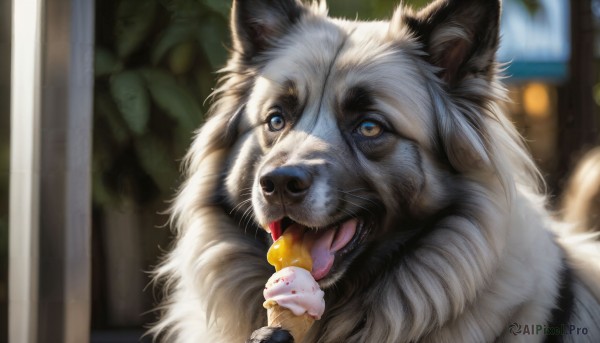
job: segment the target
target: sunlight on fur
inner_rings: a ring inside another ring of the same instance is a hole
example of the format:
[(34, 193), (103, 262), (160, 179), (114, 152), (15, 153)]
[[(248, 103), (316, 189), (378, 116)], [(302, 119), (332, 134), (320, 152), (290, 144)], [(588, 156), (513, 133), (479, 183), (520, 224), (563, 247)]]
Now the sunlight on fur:
[[(439, 0), (419, 11), (399, 7), (388, 22), (363, 22), (328, 17), (324, 2), (302, 5), (299, 1), (233, 0), (232, 21), (233, 52), (213, 98), (210, 118), (198, 132), (185, 161), (185, 180), (172, 207), (172, 224), (177, 242), (156, 271), (157, 284), (165, 290), (165, 299), (152, 334), (164, 342), (243, 342), (267, 324), (262, 294), (265, 283), (274, 271), (265, 258), (271, 240), (264, 228), (270, 222), (284, 218), (317, 232), (354, 217), (361, 223), (358, 233), (319, 283), (325, 294), (325, 314), (310, 330), (304, 342), (335, 343), (465, 342), (530, 341), (531, 337), (509, 333), (509, 324), (570, 324), (589, 329), (587, 339), (600, 340), (599, 263), (597, 244), (558, 236), (558, 226), (546, 208), (542, 179), (522, 140), (499, 106), (507, 97), (495, 56), (499, 41), (500, 0)], [(310, 185), (292, 201), (269, 202), (258, 181), (267, 171), (283, 167), (306, 172)], [(357, 128), (364, 123), (382, 128), (372, 137), (363, 136)], [(269, 126), (274, 112), (282, 128)]]

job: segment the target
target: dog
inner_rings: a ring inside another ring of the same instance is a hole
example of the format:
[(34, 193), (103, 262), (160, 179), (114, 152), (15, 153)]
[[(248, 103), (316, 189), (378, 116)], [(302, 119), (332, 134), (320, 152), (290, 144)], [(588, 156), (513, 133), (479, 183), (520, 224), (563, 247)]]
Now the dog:
[(267, 326), (262, 293), (266, 280), (275, 272), (264, 257), (272, 241), (268, 233), (269, 223), (278, 222), (284, 228), (299, 224), (322, 240), (333, 235), (346, 236), (343, 241), (313, 273), (325, 293), (326, 312), (311, 328), (303, 342), (333, 343), (466, 342), (600, 342), (599, 248), (589, 240), (565, 236), (547, 209), (541, 177), (515, 128), (502, 112), (501, 104), (507, 98), (496, 53), (499, 43), (500, 0), (438, 0), (418, 12), (400, 5), (388, 21), (368, 22), (329, 18), (324, 2), (305, 4), (297, 0), (233, 0), (231, 16), (232, 52), (214, 96), (211, 114), (195, 137), (185, 161), (185, 180), (173, 204), (171, 217), (177, 241), (155, 273), (166, 293), (160, 317), (151, 332), (166, 342), (294, 342), (287, 330)]

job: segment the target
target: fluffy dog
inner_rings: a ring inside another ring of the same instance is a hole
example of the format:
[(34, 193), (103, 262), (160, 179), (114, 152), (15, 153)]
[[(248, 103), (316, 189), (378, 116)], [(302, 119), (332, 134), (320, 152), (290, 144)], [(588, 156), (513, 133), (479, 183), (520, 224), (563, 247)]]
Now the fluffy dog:
[(264, 258), (271, 241), (265, 227), (278, 220), (283, 226), (301, 225), (319, 239), (351, 233), (312, 274), (325, 291), (326, 311), (310, 330), (304, 342), (389, 342), (600, 341), (597, 248), (591, 245), (569, 244), (555, 233), (557, 225), (547, 212), (538, 171), (514, 128), (497, 105), (506, 98), (495, 56), (499, 44), (500, 0), (439, 0), (417, 13), (400, 6), (389, 21), (365, 22), (329, 18), (324, 3), (303, 4), (298, 0), (234, 0), (231, 21), (233, 51), (216, 94), (211, 116), (198, 133), (186, 159), (186, 180), (173, 206), (173, 224), (177, 237), (176, 245), (156, 272), (168, 292), (155, 333), (168, 342), (243, 342), (254, 332), (251, 342), (292, 342), (290, 335), (278, 328), (267, 328), (261, 290), (273, 271)]

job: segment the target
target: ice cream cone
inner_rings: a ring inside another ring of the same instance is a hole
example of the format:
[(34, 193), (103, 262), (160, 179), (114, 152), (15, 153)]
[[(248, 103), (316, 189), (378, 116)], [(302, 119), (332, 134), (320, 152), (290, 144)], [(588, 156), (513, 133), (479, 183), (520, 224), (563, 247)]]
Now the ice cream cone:
[(284, 307), (279, 306), (277, 303), (273, 302), (266, 305), (268, 318), (268, 325), (272, 327), (280, 327), (289, 331), (294, 338), (294, 343), (300, 343), (316, 319), (307, 313), (297, 316), (291, 311)]

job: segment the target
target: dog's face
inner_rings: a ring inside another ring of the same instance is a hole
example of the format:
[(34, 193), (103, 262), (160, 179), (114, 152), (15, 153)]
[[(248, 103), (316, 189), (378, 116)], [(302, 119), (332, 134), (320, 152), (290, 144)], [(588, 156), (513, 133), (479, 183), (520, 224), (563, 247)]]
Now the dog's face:
[[(498, 16), (488, 8), (499, 10), (496, 1), (480, 5), (459, 5), (441, 2), (419, 14), (397, 13), (391, 22), (353, 22), (331, 19), (295, 1), (235, 1), (232, 21), (235, 48), (239, 53), (232, 65), (248, 74), (247, 87), (240, 98), (239, 110), (229, 123), (236, 135), (226, 172), (225, 187), (230, 207), (253, 212), (256, 224), (266, 230), (295, 230), (311, 241), (314, 264), (312, 274), (325, 288), (341, 278), (357, 256), (385, 240), (412, 237), (424, 229), (429, 218), (449, 205), (453, 177), (470, 169), (486, 167), (485, 140), (475, 118), (453, 118), (448, 104), (439, 100), (448, 87), (457, 85), (478, 66), (481, 80), (491, 77), (477, 64), (492, 56), (497, 42), (471, 41), (475, 28), (461, 26), (450, 20), (457, 15)], [(488, 20), (486, 30), (497, 30)], [(274, 239), (281, 233), (273, 231)], [(438, 22), (431, 20), (437, 14)]]

